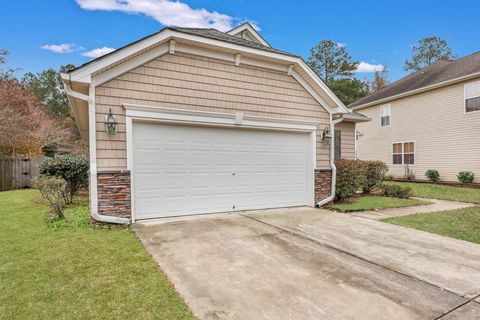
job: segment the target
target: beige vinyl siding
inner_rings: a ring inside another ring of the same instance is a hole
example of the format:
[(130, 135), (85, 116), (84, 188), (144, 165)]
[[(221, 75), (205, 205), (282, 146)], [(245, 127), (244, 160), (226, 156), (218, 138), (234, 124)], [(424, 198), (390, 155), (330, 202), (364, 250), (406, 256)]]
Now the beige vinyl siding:
[(335, 130), (341, 130), (341, 158), (346, 159), (355, 159), (355, 123), (351, 122), (341, 122), (335, 125)]
[(404, 177), (404, 165), (392, 165), (392, 142), (415, 141), (415, 165), (410, 165), (418, 179), (425, 179), (425, 172), (429, 169), (435, 169), (439, 171), (442, 180), (451, 181), (456, 181), (456, 174), (460, 171), (466, 170), (473, 171), (478, 178), (480, 178), (480, 143), (479, 139), (480, 127), (480, 112), (464, 113), (464, 84), (470, 82), (464, 82), (437, 89), (401, 99), (391, 102), (391, 126), (385, 127), (380, 127), (380, 105), (374, 106), (359, 110), (363, 114), (373, 120), (369, 122), (357, 124), (357, 128), (363, 135), (357, 143), (357, 154), (359, 159), (373, 159), (385, 161), (389, 166), (391, 174), (397, 177)]
[[(97, 166), (99, 170), (126, 169), (125, 117), (122, 105), (126, 103), (150, 106), (185, 109), (210, 112), (231, 113), (243, 111), (246, 115), (275, 118), (314, 121), (318, 122), (319, 134), (317, 141), (317, 167), (329, 167), (329, 148), (320, 141), (320, 134), (329, 121), (329, 115), (309, 93), (292, 77), (283, 72), (244, 65), (236, 66), (230, 62), (181, 53), (164, 55), (140, 67), (134, 69), (96, 88)], [(119, 121), (119, 133), (109, 137), (104, 131), (104, 121), (110, 107)]]

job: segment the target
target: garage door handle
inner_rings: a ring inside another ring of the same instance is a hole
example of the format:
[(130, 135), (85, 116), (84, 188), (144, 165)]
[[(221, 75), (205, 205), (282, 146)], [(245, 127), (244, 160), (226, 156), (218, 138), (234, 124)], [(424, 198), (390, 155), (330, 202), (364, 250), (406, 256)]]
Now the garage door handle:
[(232, 175), (235, 175), (235, 172), (233, 172)]

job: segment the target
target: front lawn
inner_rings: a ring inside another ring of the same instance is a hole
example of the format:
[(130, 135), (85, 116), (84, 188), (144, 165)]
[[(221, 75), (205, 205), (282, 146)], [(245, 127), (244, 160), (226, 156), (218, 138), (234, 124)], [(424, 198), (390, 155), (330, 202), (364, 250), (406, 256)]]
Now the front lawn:
[(480, 244), (480, 207), (471, 207), (467, 208), (448, 211), (414, 214), (407, 216), (388, 218), (382, 220), (382, 221), (397, 225), (408, 227), (458, 239), (464, 240)]
[(412, 189), (413, 195), (418, 197), (438, 199), (454, 201), (467, 202), (480, 204), (480, 189), (466, 188), (443, 185), (427, 183), (420, 183), (398, 182), (389, 181), (384, 183), (389, 184), (394, 184), (399, 185), (403, 187), (409, 187)]
[(414, 199), (406, 199), (389, 197), (381, 196), (363, 196), (358, 198), (357, 198), (351, 203), (336, 203), (329, 206), (329, 208), (339, 211), (344, 212), (354, 212), (380, 209), (401, 207), (414, 206), (428, 204), (428, 203), (420, 200)]
[[(69, 223), (48, 224), (44, 219), (45, 206), (39, 202), (39, 193), (34, 190), (0, 192), (0, 319), (193, 319), (192, 315), (165, 276), (160, 271), (129, 228), (118, 228), (104, 229), (92, 228), (85, 222), (88, 214), (85, 201), (79, 202), (67, 212)], [(76, 211), (80, 216), (73, 215)]]

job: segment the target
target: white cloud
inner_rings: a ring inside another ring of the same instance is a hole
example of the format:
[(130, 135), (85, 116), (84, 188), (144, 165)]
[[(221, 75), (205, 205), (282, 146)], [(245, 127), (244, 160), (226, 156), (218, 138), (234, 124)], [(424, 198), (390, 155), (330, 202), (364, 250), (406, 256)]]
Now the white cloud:
[(179, 1), (163, 0), (75, 0), (82, 9), (89, 10), (120, 11), (135, 14), (143, 14), (151, 17), (166, 26), (196, 27), (203, 28), (214, 28), (222, 31), (226, 31), (232, 28), (234, 19), (230, 16), (213, 11), (213, 12), (203, 9), (193, 9), (188, 5)]
[(342, 43), (338, 42), (340, 43), (336, 43), (337, 47), (342, 48), (344, 48), (348, 45), (346, 43)]
[(115, 50), (115, 49), (107, 47), (101, 47), (103, 48), (98, 48), (82, 53), (82, 55), (88, 57), (93, 58), (97, 58), (104, 55), (109, 53)]
[(380, 64), (371, 64), (361, 61), (357, 67), (357, 68), (356, 72), (363, 73), (371, 73), (379, 71), (380, 72), (384, 70), (384, 65)]
[(82, 48), (74, 44), (62, 43), (64, 44), (54, 44), (48, 45), (48, 44), (41, 46), (41, 48), (47, 50), (57, 53), (68, 53), (72, 52), (76, 50), (82, 49)]

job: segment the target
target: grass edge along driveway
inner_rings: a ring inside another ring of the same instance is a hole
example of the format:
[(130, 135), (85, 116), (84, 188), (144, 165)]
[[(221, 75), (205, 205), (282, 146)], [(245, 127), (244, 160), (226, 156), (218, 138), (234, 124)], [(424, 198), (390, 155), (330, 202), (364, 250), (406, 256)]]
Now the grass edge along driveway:
[(425, 205), (429, 203), (427, 202), (416, 199), (406, 199), (372, 195), (367, 196), (363, 196), (353, 199), (353, 203), (335, 203), (328, 206), (328, 209), (331, 209), (342, 212), (355, 212), (371, 210), (376, 210), (390, 208), (395, 208), (412, 206)]
[(95, 229), (88, 226), (81, 228), (61, 228), (55, 229), (47, 225), (44, 219), (45, 206), (39, 203), (39, 193), (35, 190), (21, 190), (17, 191), (0, 192), (0, 239), (2, 244), (0, 248), (0, 319), (193, 319), (192, 314), (166, 277), (157, 267), (130, 229)]
[(461, 209), (446, 211), (423, 213), (416, 214), (405, 216), (382, 219), (381, 221), (397, 225), (416, 229), (449, 237), (472, 242), (480, 244), (480, 207), (470, 207)]
[(480, 189), (463, 187), (459, 187), (444, 185), (428, 183), (402, 182), (391, 181), (386, 182), (386, 184), (399, 185), (403, 187), (407, 187), (411, 188), (414, 196), (419, 197), (425, 198), (445, 200), (471, 203), (480, 204)]

